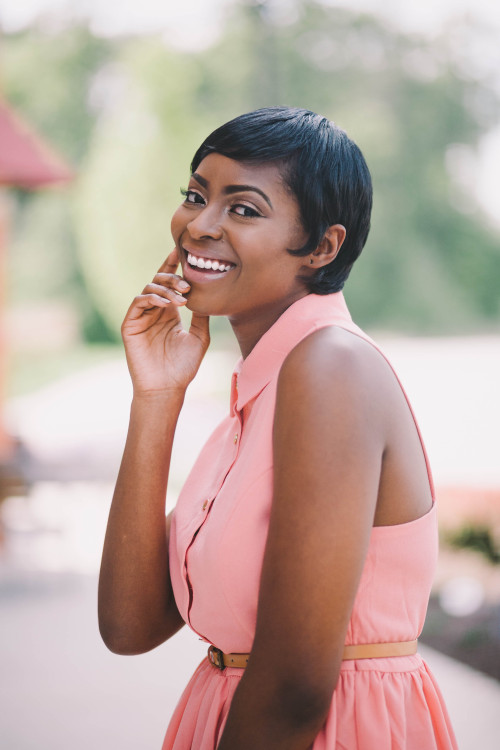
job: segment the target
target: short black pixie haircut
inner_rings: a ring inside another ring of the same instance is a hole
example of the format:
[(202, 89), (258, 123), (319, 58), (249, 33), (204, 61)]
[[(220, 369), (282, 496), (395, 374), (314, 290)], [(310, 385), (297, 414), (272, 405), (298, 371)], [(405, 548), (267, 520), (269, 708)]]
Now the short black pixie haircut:
[(291, 254), (305, 256), (314, 251), (321, 241), (328, 227), (335, 224), (342, 224), (346, 230), (345, 240), (336, 258), (329, 264), (317, 270), (313, 276), (304, 278), (309, 291), (318, 294), (334, 293), (342, 289), (354, 262), (361, 252), (369, 233), (372, 202), (372, 184), (369, 170), (359, 148), (342, 129), (326, 118), (308, 110), (281, 106), (260, 109), (241, 115), (219, 127), (209, 135), (195, 153), (190, 171), (194, 173), (202, 160), (211, 153), (218, 153), (243, 163), (254, 164), (273, 162), (279, 167), (285, 184), (298, 201), (303, 226), (308, 236), (306, 244), (297, 250), (288, 250)]

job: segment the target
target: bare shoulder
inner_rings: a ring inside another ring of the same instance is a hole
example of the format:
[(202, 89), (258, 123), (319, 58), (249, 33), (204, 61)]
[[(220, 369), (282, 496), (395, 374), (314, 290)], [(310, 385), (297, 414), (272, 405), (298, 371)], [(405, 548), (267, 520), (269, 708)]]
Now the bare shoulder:
[(315, 331), (300, 342), (289, 354), (283, 364), (278, 380), (274, 430), (275, 451), (278, 456), (281, 445), (290, 452), (295, 444), (300, 445), (297, 449), (298, 461), (305, 454), (304, 445), (307, 435), (308, 453), (312, 445), (333, 467), (331, 455), (326, 446), (336, 445), (336, 457), (343, 456), (352, 463), (357, 460), (360, 467), (372, 458), (379, 463), (389, 440), (392, 408), (397, 399), (389, 366), (380, 353), (368, 342), (358, 336), (338, 327), (330, 326)]
[(358, 398), (367, 397), (371, 398), (376, 390), (379, 397), (385, 389), (391, 390), (393, 385), (393, 377), (385, 359), (374, 346), (359, 336), (337, 326), (327, 326), (312, 333), (300, 342), (288, 355), (281, 369), (279, 381), (279, 389), (290, 387), (313, 388), (315, 393), (334, 388), (336, 394), (345, 396), (354, 395)]
[(328, 327), (315, 332), (299, 343), (290, 353), (284, 363), (279, 377), (275, 418), (275, 442), (277, 454), (281, 443), (288, 452), (298, 440), (297, 435), (306, 435), (310, 444), (315, 446), (328, 445), (335, 445), (335, 452), (325, 450), (323, 458), (332, 467), (336, 461), (336, 475), (348, 465), (359, 475), (367, 476), (367, 467), (378, 462), (379, 475), (372, 471), (372, 485), (378, 488), (375, 521), (376, 525), (389, 525), (411, 521), (427, 512), (432, 501), (428, 470), (419, 434), (404, 392), (387, 360), (374, 345), (357, 335), (336, 327)]

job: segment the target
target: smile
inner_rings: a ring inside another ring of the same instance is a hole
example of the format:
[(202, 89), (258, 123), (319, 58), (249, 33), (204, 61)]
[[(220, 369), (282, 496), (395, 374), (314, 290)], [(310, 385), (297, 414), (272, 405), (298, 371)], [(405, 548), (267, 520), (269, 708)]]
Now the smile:
[(226, 262), (224, 263), (215, 259), (205, 259), (197, 256), (187, 251), (187, 261), (190, 266), (198, 269), (215, 271), (220, 272), (226, 272), (233, 268), (234, 264)]

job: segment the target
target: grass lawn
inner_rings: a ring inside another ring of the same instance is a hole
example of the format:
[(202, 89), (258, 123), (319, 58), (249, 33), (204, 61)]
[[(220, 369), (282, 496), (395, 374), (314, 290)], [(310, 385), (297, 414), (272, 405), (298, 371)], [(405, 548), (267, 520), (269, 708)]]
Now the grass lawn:
[(77, 343), (71, 346), (53, 350), (34, 350), (11, 353), (7, 368), (7, 383), (6, 392), (7, 398), (23, 395), (37, 390), (57, 380), (73, 373), (113, 359), (124, 357), (123, 349), (120, 344), (110, 345), (92, 345), (81, 343)]

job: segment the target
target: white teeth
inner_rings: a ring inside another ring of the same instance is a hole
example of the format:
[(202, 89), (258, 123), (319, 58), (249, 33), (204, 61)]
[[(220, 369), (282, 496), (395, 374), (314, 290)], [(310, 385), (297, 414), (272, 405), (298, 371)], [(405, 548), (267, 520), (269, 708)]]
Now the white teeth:
[(194, 256), (193, 254), (188, 252), (187, 255), (187, 260), (190, 266), (197, 268), (224, 272), (230, 270), (231, 265), (226, 265), (216, 260), (203, 259), (203, 258)]

